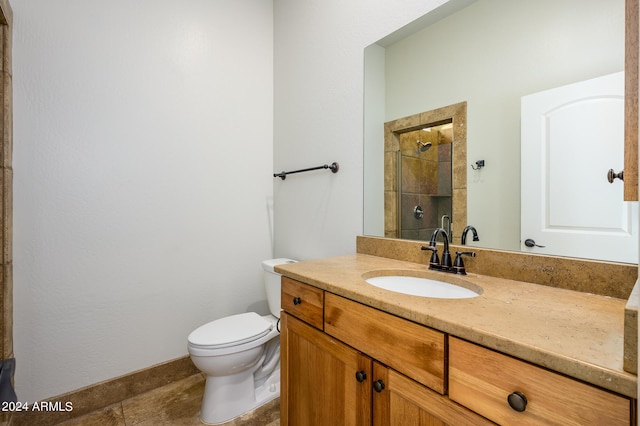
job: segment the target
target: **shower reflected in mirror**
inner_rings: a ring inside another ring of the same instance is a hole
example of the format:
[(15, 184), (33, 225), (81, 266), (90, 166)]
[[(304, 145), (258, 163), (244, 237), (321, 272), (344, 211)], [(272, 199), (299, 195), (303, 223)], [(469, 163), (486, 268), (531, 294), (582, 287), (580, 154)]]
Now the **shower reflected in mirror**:
[(450, 231), (450, 219), (452, 215), (452, 149), (453, 127), (451, 122), (427, 127), (399, 134), (400, 144), (397, 152), (398, 180), (398, 221), (397, 228), (401, 238), (415, 240), (427, 240), (432, 233), (444, 221), (448, 222), (447, 231)]

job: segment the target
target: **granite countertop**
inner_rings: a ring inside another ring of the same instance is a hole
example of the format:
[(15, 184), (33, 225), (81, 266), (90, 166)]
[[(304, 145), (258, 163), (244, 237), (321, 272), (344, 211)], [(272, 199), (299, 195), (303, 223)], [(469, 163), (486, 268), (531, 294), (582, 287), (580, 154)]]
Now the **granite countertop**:
[[(637, 397), (637, 376), (623, 371), (623, 345), (625, 300), (575, 291), (469, 273), (463, 276), (428, 270), (426, 265), (362, 254), (354, 254), (276, 266), (275, 271), (283, 275), (364, 304), (487, 347), (633, 398)], [(411, 296), (380, 289), (365, 282), (363, 276), (378, 275), (390, 270), (414, 272), (421, 276), (464, 285), (469, 287), (478, 286), (482, 289), (482, 295), (469, 299), (440, 299)]]

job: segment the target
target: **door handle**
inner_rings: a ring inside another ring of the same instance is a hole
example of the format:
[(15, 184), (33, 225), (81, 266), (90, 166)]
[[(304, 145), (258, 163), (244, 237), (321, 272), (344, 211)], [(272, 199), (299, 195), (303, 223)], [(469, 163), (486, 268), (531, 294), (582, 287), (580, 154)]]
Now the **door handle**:
[(538, 247), (543, 248), (546, 246), (536, 244), (536, 242), (532, 239), (526, 239), (524, 243), (526, 247)]
[(607, 174), (607, 179), (609, 183), (613, 183), (616, 178), (617, 178), (623, 181), (624, 179), (623, 177), (624, 171), (619, 171), (621, 172), (617, 173), (612, 169), (610, 169)]

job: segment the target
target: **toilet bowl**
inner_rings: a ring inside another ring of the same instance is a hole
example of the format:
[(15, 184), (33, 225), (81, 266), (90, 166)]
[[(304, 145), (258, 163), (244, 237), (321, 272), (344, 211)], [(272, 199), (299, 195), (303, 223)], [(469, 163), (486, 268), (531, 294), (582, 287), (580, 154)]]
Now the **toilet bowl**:
[(280, 352), (278, 323), (280, 314), (280, 275), (275, 273), (273, 269), (276, 265), (295, 262), (289, 259), (282, 258), (263, 261), (265, 289), (271, 315), (262, 316), (254, 312), (243, 313), (221, 318), (198, 327), (188, 337), (188, 351), (196, 367), (206, 375), (206, 380), (200, 416), (201, 420), (207, 424), (220, 424), (246, 413), (280, 396)]

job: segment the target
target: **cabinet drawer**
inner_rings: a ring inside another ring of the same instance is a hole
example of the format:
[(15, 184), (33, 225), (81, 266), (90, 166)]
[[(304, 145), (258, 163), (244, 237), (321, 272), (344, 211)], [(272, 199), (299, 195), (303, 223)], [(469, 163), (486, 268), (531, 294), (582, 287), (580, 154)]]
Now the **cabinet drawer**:
[(322, 329), (323, 325), (323, 317), (324, 291), (315, 287), (300, 282), (283, 276), (281, 279), (281, 308), (285, 311), (317, 328)]
[(445, 334), (429, 328), (327, 292), (325, 298), (325, 317), (324, 322), (325, 332), (390, 367), (442, 394), (445, 394)]
[[(631, 420), (631, 400), (516, 359), (450, 336), (449, 341), (449, 396), (453, 400), (500, 424), (614, 425), (629, 425)], [(519, 412), (509, 406), (508, 397), (515, 392), (519, 392), (525, 396), (527, 402), (524, 411)]]

